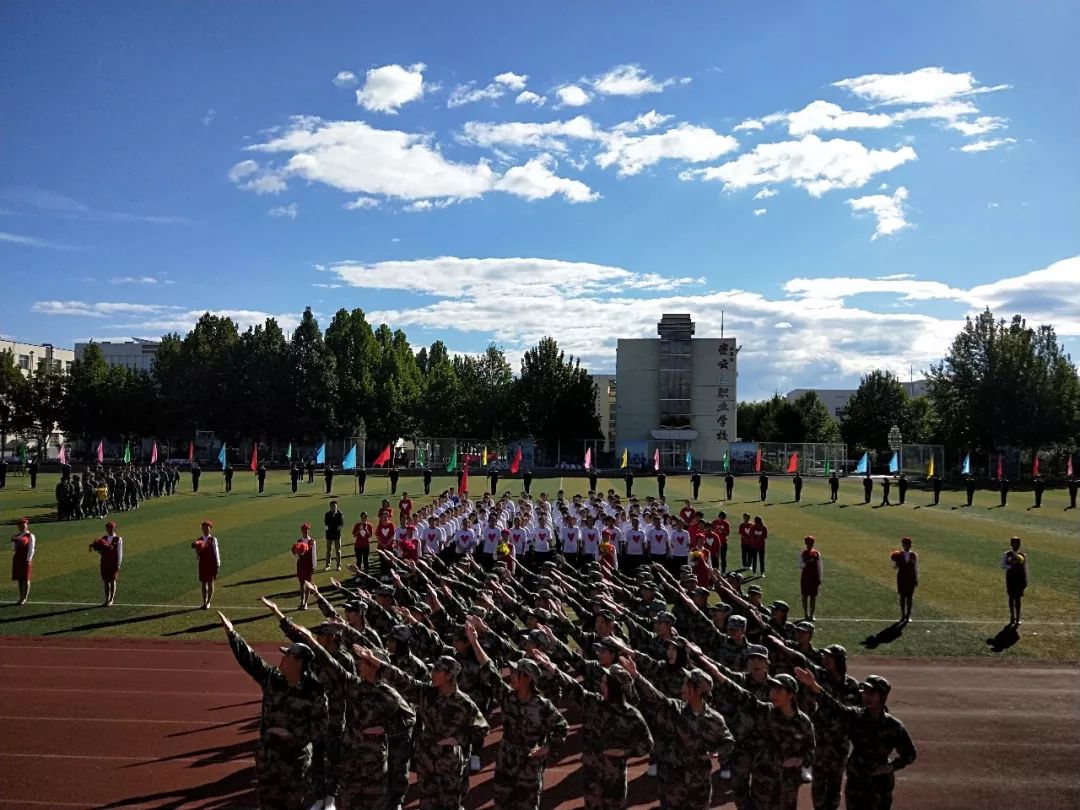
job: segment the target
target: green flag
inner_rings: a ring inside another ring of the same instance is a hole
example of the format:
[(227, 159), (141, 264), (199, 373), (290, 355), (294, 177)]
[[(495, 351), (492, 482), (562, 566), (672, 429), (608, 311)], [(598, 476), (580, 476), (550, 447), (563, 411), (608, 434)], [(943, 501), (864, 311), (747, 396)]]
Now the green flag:
[(418, 466), (426, 466), (426, 450), (423, 448), (419, 448), (418, 453), (418, 457), (417, 462)]
[(23, 465), (27, 464), (27, 444), (24, 443), (19, 446), (19, 455), (20, 461)]
[(126, 442), (123, 455), (123, 462), (128, 465), (131, 461), (131, 452), (130, 443)]
[(453, 451), (446, 469), (448, 472), (452, 472), (456, 471), (458, 464), (458, 455), (456, 447)]
[(730, 460), (729, 455), (726, 450), (723, 459), (723, 468), (725, 472), (730, 471)]
[(291, 461), (292, 457), (292, 446), (291, 441), (288, 445), (286, 453), (286, 458)]
[(831, 468), (831, 461), (828, 459), (826, 459), (824, 470), (824, 474), (826, 477), (830, 476), (832, 471)]

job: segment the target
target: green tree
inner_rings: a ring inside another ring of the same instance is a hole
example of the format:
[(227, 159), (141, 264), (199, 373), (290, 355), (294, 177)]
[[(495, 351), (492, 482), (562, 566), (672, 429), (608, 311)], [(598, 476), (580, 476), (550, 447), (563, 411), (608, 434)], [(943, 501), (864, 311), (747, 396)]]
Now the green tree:
[(27, 381), (16, 365), (13, 353), (9, 351), (0, 351), (0, 455), (4, 453), (9, 435), (14, 435), (19, 429), (21, 422), (18, 415), (18, 409), (26, 398)]
[(50, 435), (60, 423), (67, 406), (65, 400), (67, 374), (52, 367), (43, 360), (27, 380), (27, 384), (19, 390), (20, 399), (16, 403), (17, 427), (33, 436), (42, 457)]
[(155, 432), (165, 437), (168, 443), (187, 448), (187, 442), (193, 438), (195, 429), (200, 423), (209, 424), (196, 415), (200, 407), (198, 400), (192, 398), (192, 391), (188, 387), (190, 382), (183, 356), (183, 339), (175, 332), (162, 337), (159, 347), (151, 368), (151, 376), (158, 400), (158, 424)]
[(288, 342), (275, 318), (267, 318), (264, 324), (251, 326), (239, 337), (234, 354), (233, 365), (237, 389), (243, 393), (236, 403), (237, 411), (246, 430), (244, 435), (236, 438), (258, 441), (286, 437), (295, 417), (295, 400), (288, 385), (292, 377)]
[(80, 358), (75, 359), (70, 371), (61, 422), (69, 439), (81, 440), (87, 444), (93, 435), (101, 435), (105, 430), (105, 424), (110, 403), (106, 386), (108, 367), (97, 343), (90, 342)]
[(415, 355), (411, 351), (405, 334), (400, 330), (392, 331), (385, 323), (374, 332), (379, 354), (379, 360), (374, 401), (374, 413), (367, 435), (378, 443), (413, 435), (416, 428), (415, 414), (421, 391), (421, 378)]
[(293, 332), (289, 350), (289, 361), (294, 407), (293, 411), (296, 430), (301, 438), (313, 440), (336, 431), (334, 412), (337, 389), (336, 364), (333, 354), (325, 344), (317, 321), (308, 306), (304, 311), (301, 322)]
[(795, 416), (796, 431), (800, 438), (793, 441), (817, 443), (827, 443), (839, 441), (840, 435), (839, 426), (815, 391), (811, 390), (806, 392), (787, 405)]
[(502, 350), (493, 343), (488, 345), (483, 354), (477, 357), (467, 355), (454, 357), (453, 362), (456, 374), (461, 384), (463, 399), (461, 409), (461, 436), (483, 440), (502, 440), (523, 432), (516, 413), (510, 406), (514, 379), (512, 369)]
[(338, 310), (325, 332), (325, 342), (335, 359), (337, 375), (337, 395), (335, 405), (335, 416), (341, 428), (351, 434), (358, 434), (365, 429), (375, 413), (375, 378), (380, 360), (380, 352), (372, 329), (362, 309), (356, 308), (350, 311), (343, 308)]
[(421, 375), (422, 382), (418, 410), (418, 429), (427, 436), (442, 437), (462, 435), (462, 419), (463, 389), (455, 368), (443, 341), (435, 341), (427, 354), (426, 372)]
[(896, 376), (887, 371), (875, 370), (862, 378), (858, 388), (847, 404), (839, 427), (845, 442), (853, 448), (883, 450), (889, 446), (888, 438), (891, 427), (895, 425), (900, 429), (905, 441), (909, 440), (906, 421), (908, 396)]
[(573, 356), (566, 357), (553, 337), (543, 337), (537, 346), (526, 351), (521, 362), (521, 373), (512, 390), (512, 401), (516, 404), (518, 417), (522, 430), (543, 443), (547, 456), (552, 455), (559, 440), (601, 439), (599, 416), (596, 411), (596, 387), (588, 373)]

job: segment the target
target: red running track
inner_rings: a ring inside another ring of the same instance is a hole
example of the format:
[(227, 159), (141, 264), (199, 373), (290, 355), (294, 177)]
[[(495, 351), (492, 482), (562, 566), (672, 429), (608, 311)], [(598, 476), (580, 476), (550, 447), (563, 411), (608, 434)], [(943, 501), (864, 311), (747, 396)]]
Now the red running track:
[[(5, 732), (0, 740), (0, 809), (81, 808), (253, 808), (253, 751), (259, 709), (259, 690), (236, 665), (226, 645), (146, 641), (0, 638), (0, 721)], [(1066, 665), (1018, 665), (1013, 662), (900, 660), (853, 658), (853, 675), (883, 674), (895, 685), (890, 708), (906, 722), (920, 753), (916, 764), (899, 775), (895, 807), (925, 810), (986, 807), (1080, 808), (1080, 681), (1077, 668)], [(561, 810), (581, 807), (577, 733), (572, 732), (561, 763), (548, 771), (543, 807)], [(475, 779), (466, 808), (491, 807), (490, 776), (497, 731), (489, 737), (482, 771)], [(655, 807), (655, 788), (640, 762), (632, 769), (631, 800), (635, 807)], [(713, 807), (732, 807), (729, 793), (719, 791)], [(803, 789), (799, 808), (810, 808), (809, 789)]]

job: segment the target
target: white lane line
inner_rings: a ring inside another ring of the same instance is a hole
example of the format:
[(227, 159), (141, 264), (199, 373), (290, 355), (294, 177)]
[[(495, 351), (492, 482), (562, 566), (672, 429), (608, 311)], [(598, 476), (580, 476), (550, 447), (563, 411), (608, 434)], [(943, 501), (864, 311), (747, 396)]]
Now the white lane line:
[[(7, 644), (0, 641), (0, 650), (26, 650), (46, 652), (63, 652), (74, 651), (132, 653), (172, 653), (195, 654), (216, 654), (233, 656), (230, 649), (209, 649), (199, 646), (192, 645), (190, 649), (176, 648), (168, 648), (156, 649), (152, 647), (83, 647), (65, 646), (25, 645)], [(163, 642), (151, 642), (160, 645)], [(183, 644), (186, 642), (177, 642)]]
[(141, 718), (128, 719), (99, 717), (50, 717), (19, 715), (13, 716), (0, 716), (0, 720), (7, 721), (58, 722), (94, 722), (156, 724), (211, 727), (221, 725), (220, 722), (185, 720), (156, 720)]
[(98, 671), (162, 672), (177, 673), (189, 673), (218, 675), (223, 674), (245, 675), (244, 671), (231, 669), (222, 669), (218, 670), (202, 668), (196, 669), (165, 668), (129, 667), (97, 667), (62, 665), (18, 664), (0, 664), (0, 668), (40, 670), (62, 669), (70, 671), (75, 670), (79, 672)]
[[(204, 763), (206, 758), (192, 757), (152, 757), (81, 755), (12, 752), (0, 752), (0, 757), (36, 759), (62, 759), (127, 762), (159, 762), (164, 765), (168, 762), (191, 763)], [(227, 764), (240, 763), (254, 763), (254, 758), (238, 758), (229, 760)]]
[[(212, 611), (202, 611), (192, 604), (142, 603), (114, 603), (112, 607), (157, 608), (169, 608), (177, 610), (187, 610), (191, 612), (206, 612), (210, 617), (214, 615)], [(23, 607), (50, 606), (95, 607), (103, 607), (102, 602), (56, 601), (36, 601), (26, 603)], [(238, 606), (226, 606), (212, 605), (213, 610), (248, 611), (266, 611), (266, 607)], [(1, 606), (13, 607), (16, 603), (6, 602)]]
[(14, 687), (4, 686), (2, 692), (55, 693), (63, 694), (74, 693), (98, 694), (145, 695), (161, 695), (204, 698), (208, 697), (219, 698), (245, 698), (252, 699), (257, 692), (234, 693), (230, 692), (214, 692), (210, 695), (189, 691), (136, 690), (124, 689), (88, 689), (66, 688)]

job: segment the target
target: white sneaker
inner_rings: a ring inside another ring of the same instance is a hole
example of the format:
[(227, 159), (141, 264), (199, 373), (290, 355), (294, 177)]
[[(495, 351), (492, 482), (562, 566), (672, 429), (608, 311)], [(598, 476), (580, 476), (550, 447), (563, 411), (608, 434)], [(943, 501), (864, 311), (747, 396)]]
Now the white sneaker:
[(646, 773), (650, 776), (656, 776), (657, 768), (656, 764), (650, 764)]
[(324, 800), (320, 799), (316, 801), (310, 806), (309, 810), (324, 810)]
[(469, 766), (470, 772), (476, 773), (481, 770), (481, 762), (479, 756), (474, 754), (470, 758), (469, 762)]
[(323, 810), (336, 810), (336, 803), (335, 798), (331, 796), (326, 798), (323, 805)]
[(731, 780), (731, 771), (727, 768), (722, 768), (719, 773), (719, 778), (723, 780)]
[(811, 768), (807, 767), (808, 768), (802, 768), (800, 773), (802, 782), (805, 783), (809, 783), (813, 780)]

